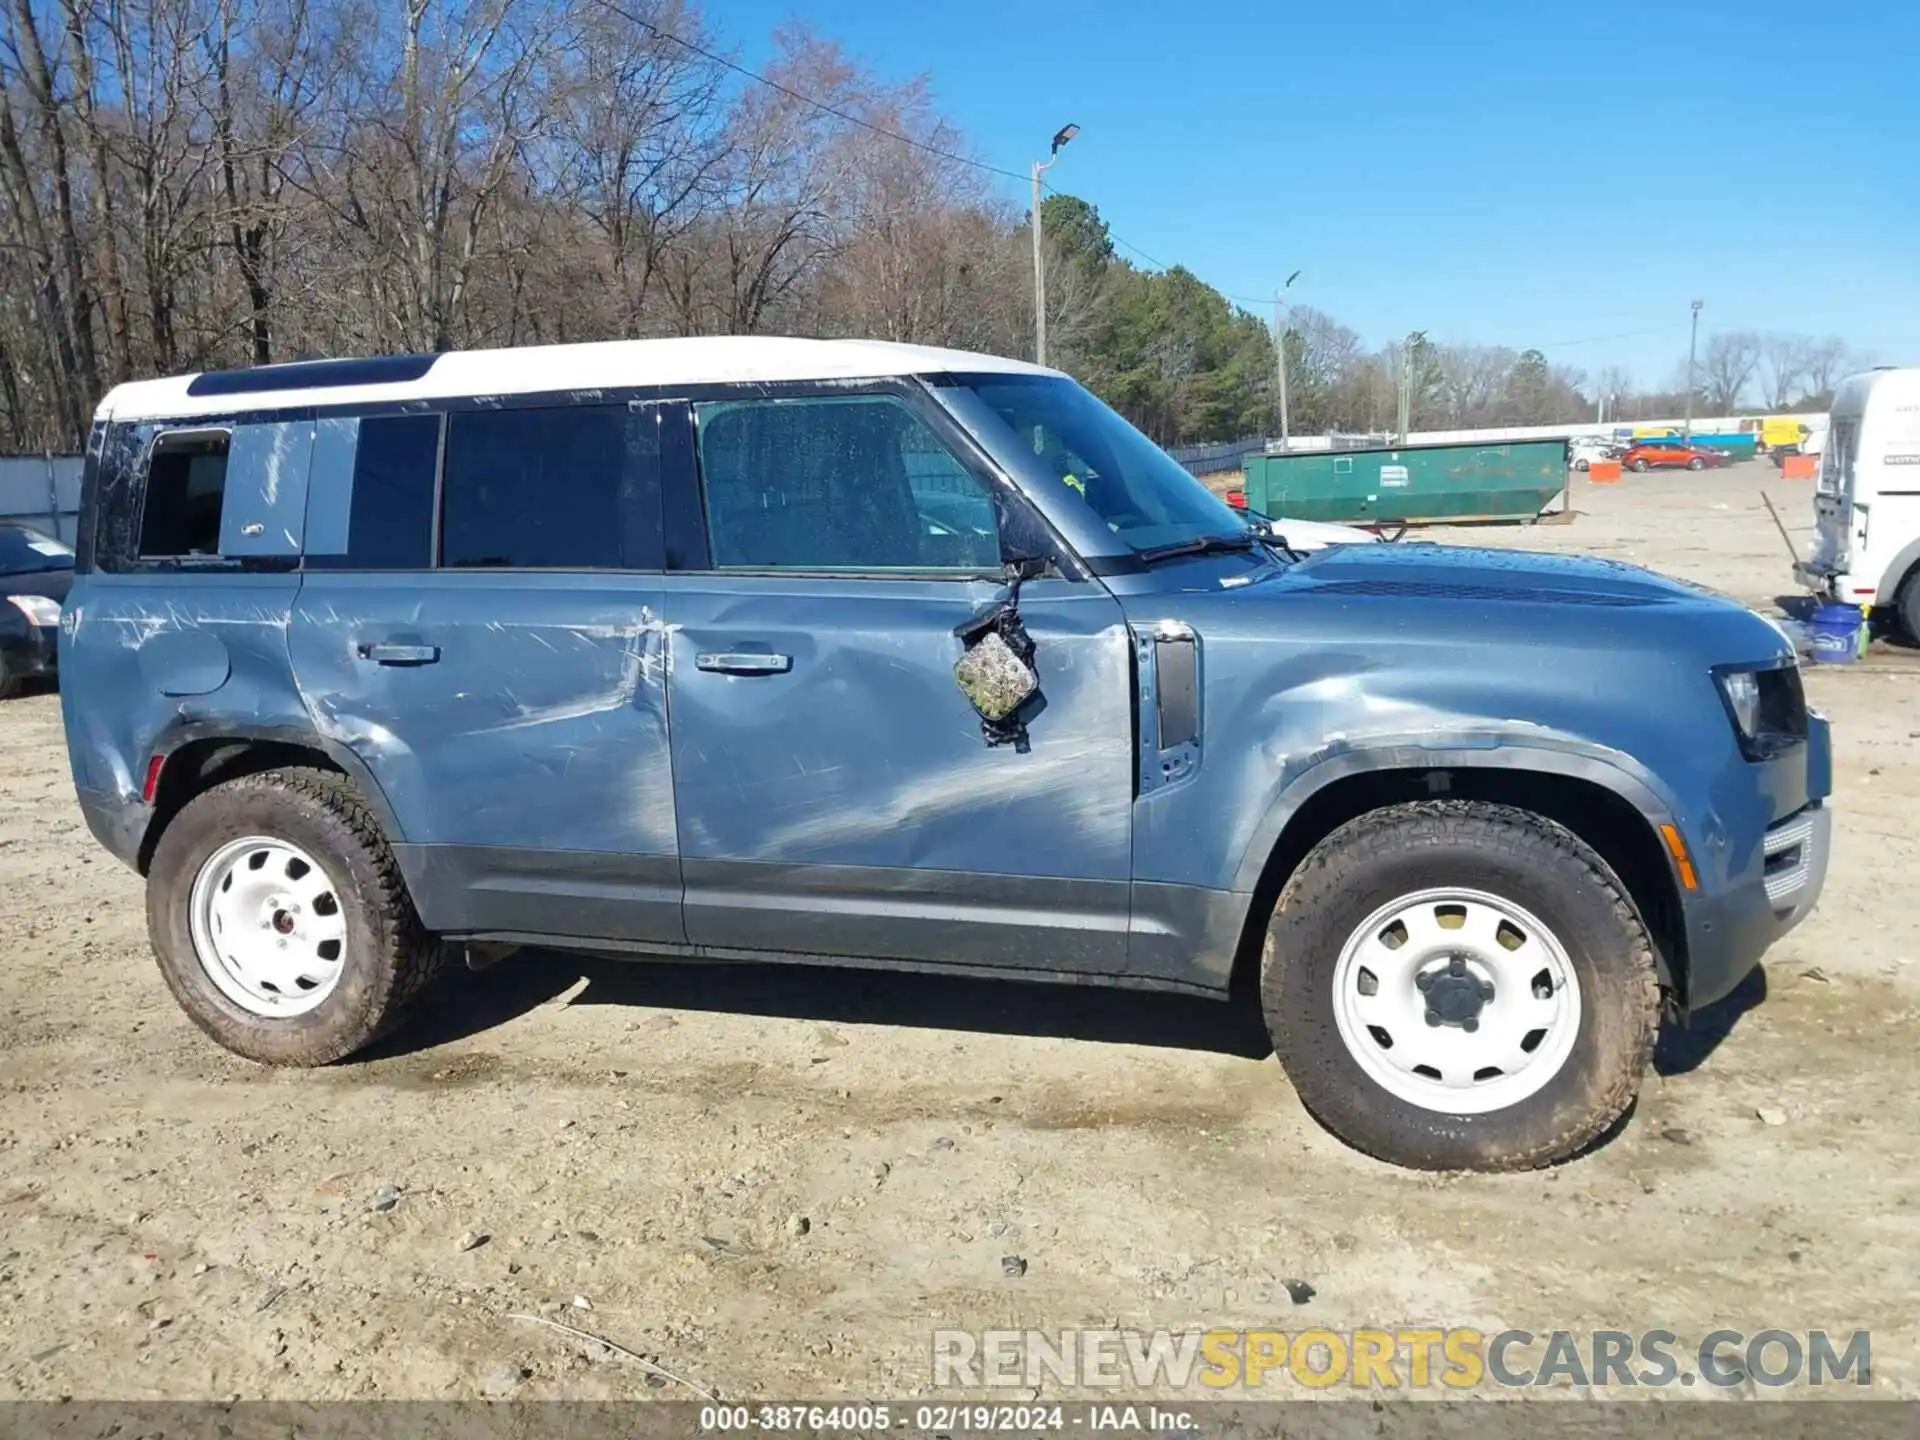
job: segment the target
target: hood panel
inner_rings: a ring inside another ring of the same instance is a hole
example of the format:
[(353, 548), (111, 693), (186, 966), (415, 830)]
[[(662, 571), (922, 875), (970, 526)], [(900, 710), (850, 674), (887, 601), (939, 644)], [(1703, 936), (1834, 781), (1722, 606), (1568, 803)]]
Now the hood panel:
[(1508, 600), (1533, 603), (1625, 607), (1699, 601), (1713, 593), (1626, 563), (1598, 558), (1501, 549), (1414, 544), (1370, 546), (1324, 552), (1297, 566), (1290, 578), (1297, 584), (1334, 594), (1393, 596), (1410, 599)]

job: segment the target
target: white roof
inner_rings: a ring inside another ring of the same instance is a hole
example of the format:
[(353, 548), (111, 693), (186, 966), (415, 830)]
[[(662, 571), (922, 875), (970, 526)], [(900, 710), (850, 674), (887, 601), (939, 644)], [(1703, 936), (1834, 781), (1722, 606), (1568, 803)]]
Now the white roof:
[(262, 409), (633, 387), (722, 383), (860, 379), (949, 371), (1059, 374), (1026, 362), (969, 352), (870, 340), (826, 340), (754, 336), (715, 336), (447, 352), (438, 358), (424, 377), (406, 382), (272, 390), (246, 394), (188, 394), (193, 375), (133, 382), (115, 387), (102, 401), (100, 416), (115, 419), (170, 419)]
[(1837, 388), (1829, 413), (1846, 417), (1860, 416), (1868, 408), (1870, 397), (1882, 404), (1912, 405), (1920, 402), (1920, 367), (1895, 368), (1887, 367), (1858, 373), (1845, 378)]

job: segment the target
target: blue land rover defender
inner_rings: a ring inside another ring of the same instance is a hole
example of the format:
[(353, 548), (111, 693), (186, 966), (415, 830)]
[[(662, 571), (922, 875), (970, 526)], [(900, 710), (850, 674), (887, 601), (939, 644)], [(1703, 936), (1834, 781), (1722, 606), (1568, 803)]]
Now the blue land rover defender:
[(1519, 1168), (1567, 1157), (1604, 1132), (1634, 1099), (1665, 1006), (1680, 1014), (1724, 995), (1816, 901), (1828, 854), (1829, 733), (1805, 704), (1792, 647), (1772, 623), (1711, 593), (1615, 562), (1416, 544), (1289, 549), (1282, 526), (1255, 529), (1063, 373), (979, 355), (861, 342), (718, 337), (297, 364), (127, 384), (106, 397), (91, 433), (77, 561), (59, 655), (73, 775), (94, 835), (146, 878), (151, 939), (166, 981), (191, 1018), (223, 1046), (267, 1064), (315, 1065), (347, 1058), (403, 1019), (449, 960), (522, 947), (874, 966), (1258, 996), (1278, 1055), (1306, 1107), (1354, 1146), (1413, 1167)]

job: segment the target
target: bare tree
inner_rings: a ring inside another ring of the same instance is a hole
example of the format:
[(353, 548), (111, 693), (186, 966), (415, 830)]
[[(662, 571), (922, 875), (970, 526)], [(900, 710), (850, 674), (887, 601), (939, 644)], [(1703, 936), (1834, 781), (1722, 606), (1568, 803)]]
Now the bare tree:
[(1807, 368), (1813, 344), (1807, 337), (1795, 334), (1771, 333), (1760, 337), (1759, 345), (1761, 377), (1768, 407), (1777, 410), (1784, 409), (1806, 389)]
[(1803, 361), (1808, 392), (1815, 396), (1830, 396), (1837, 383), (1851, 370), (1857, 367), (1858, 362), (1852, 357), (1845, 342), (1837, 338), (1829, 337), (1809, 343)]
[(1708, 341), (1700, 360), (1699, 377), (1707, 404), (1718, 414), (1729, 414), (1738, 408), (1741, 396), (1755, 376), (1760, 360), (1761, 338), (1752, 331), (1727, 331), (1714, 334)]

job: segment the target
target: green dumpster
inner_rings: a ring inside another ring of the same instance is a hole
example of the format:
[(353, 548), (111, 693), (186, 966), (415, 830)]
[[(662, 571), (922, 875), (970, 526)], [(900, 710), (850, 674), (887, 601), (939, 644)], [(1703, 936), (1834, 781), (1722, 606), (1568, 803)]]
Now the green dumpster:
[(1493, 444), (1417, 444), (1378, 449), (1297, 452), (1248, 456), (1243, 467), (1246, 504), (1254, 510), (1270, 516), (1336, 522), (1394, 520), (1412, 523), (1470, 521), (1532, 521), (1567, 485), (1568, 447), (1564, 439)]

